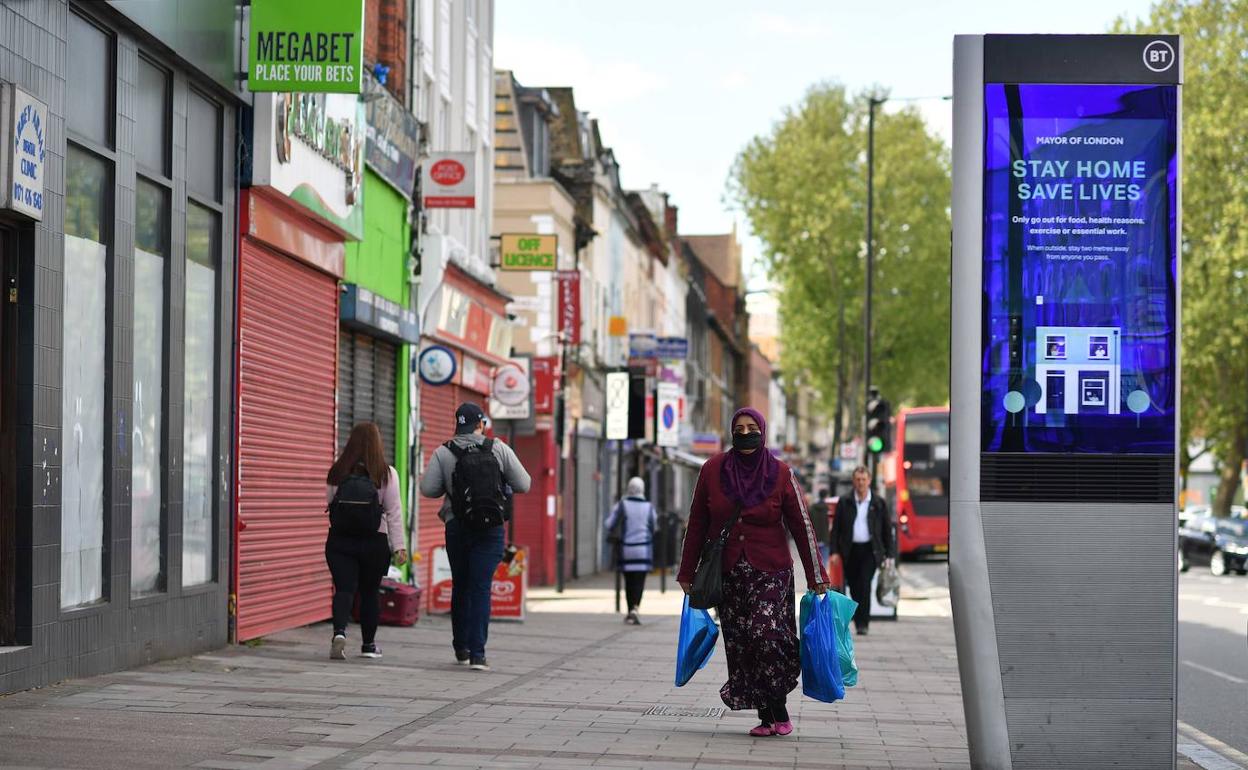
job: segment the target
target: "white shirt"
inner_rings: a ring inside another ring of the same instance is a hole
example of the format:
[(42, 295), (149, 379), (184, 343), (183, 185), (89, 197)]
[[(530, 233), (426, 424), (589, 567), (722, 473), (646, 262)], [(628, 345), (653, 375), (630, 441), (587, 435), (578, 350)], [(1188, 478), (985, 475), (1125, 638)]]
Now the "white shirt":
[(858, 499), (855, 492), (855, 498), (857, 509), (856, 517), (854, 521), (853, 534), (853, 543), (871, 543), (871, 538), (869, 524), (869, 505), (872, 498), (871, 492), (868, 490), (867, 495), (864, 499)]

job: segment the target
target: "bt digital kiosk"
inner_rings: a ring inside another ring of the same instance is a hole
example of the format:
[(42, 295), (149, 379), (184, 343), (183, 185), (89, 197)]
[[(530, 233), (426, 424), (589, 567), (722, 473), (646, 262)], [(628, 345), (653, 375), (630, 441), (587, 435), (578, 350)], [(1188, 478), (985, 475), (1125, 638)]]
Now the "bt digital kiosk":
[(972, 764), (984, 768), (1171, 768), (1176, 761), (1176, 423), (1179, 412), (1179, 153), (1181, 48), (1178, 36), (987, 36), (959, 36), (955, 41), (950, 580)]

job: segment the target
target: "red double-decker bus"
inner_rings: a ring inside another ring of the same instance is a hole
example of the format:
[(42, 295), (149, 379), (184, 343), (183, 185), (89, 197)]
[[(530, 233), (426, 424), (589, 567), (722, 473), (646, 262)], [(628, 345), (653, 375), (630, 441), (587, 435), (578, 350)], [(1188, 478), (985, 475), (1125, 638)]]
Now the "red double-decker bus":
[(949, 411), (947, 407), (918, 407), (899, 410), (895, 418), (893, 449), (884, 459), (883, 473), (887, 497), (893, 509), (899, 554), (904, 557), (947, 553), (949, 540)]

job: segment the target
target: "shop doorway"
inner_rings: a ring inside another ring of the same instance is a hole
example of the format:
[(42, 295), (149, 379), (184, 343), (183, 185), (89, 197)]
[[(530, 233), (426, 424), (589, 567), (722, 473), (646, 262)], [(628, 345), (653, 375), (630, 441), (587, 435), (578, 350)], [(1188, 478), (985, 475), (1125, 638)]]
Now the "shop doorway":
[(15, 481), (16, 477), (17, 359), (17, 318), (18, 282), (16, 258), (12, 234), (0, 229), (0, 646), (17, 644), (16, 613), (17, 571), (17, 510)]

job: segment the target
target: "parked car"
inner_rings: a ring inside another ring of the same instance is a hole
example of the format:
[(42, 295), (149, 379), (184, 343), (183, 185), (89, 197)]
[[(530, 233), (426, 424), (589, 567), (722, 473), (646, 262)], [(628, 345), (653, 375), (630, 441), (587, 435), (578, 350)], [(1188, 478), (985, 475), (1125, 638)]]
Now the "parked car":
[(1219, 576), (1235, 572), (1242, 575), (1248, 574), (1248, 521), (1241, 519), (1218, 518), (1210, 515), (1197, 515), (1190, 518), (1179, 531), (1179, 570), (1185, 572), (1192, 566), (1208, 566), (1212, 574)]

